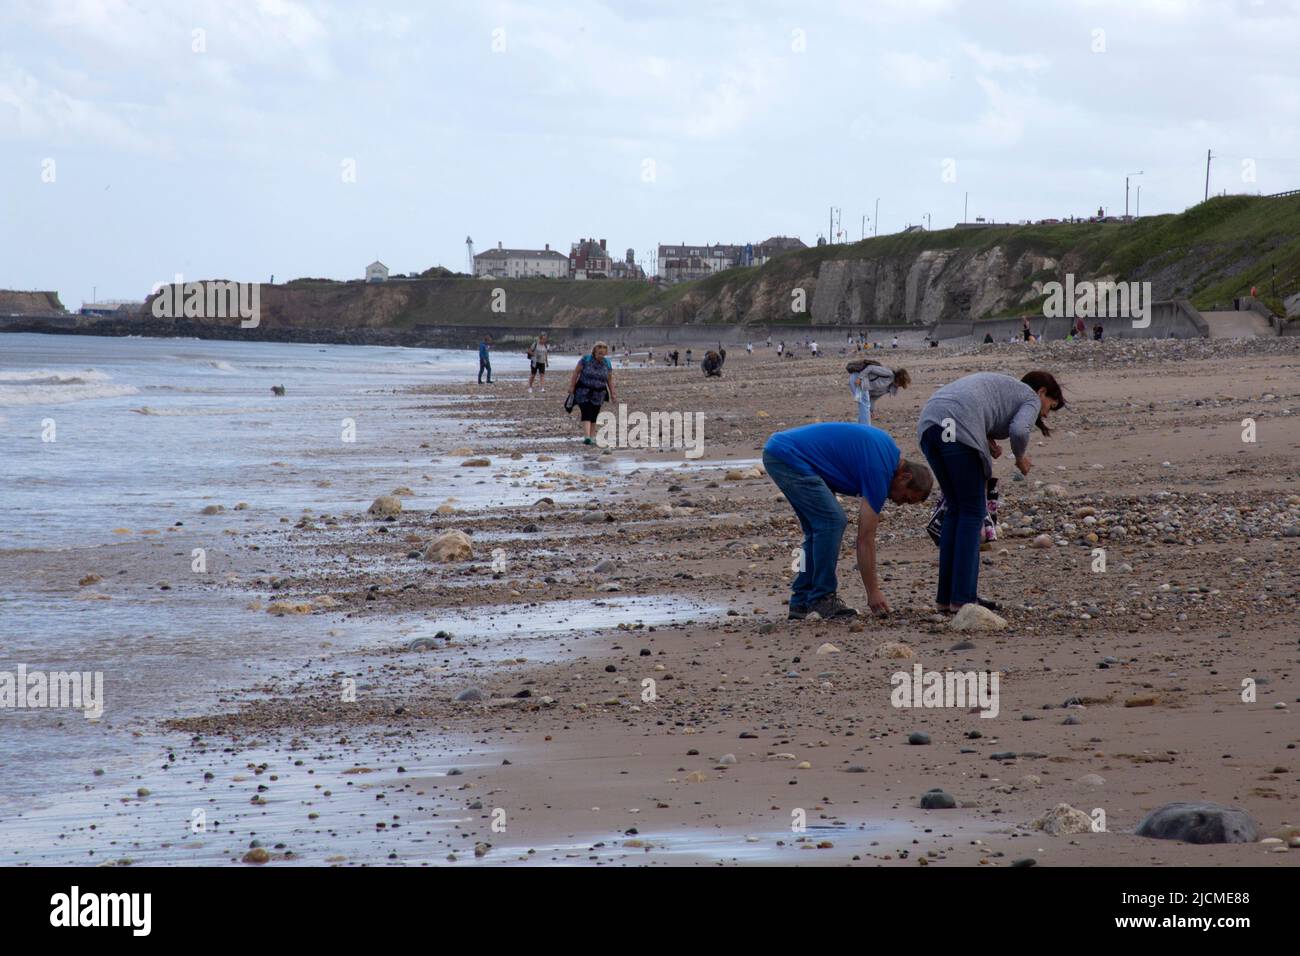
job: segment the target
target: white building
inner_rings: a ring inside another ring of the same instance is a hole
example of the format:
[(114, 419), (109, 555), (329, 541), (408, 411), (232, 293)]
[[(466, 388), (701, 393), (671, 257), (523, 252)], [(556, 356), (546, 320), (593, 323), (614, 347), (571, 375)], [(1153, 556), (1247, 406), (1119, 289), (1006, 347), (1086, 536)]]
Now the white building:
[(389, 274), (389, 269), (381, 261), (376, 261), (367, 266), (365, 272), (365, 280), (369, 283), (375, 283), (387, 281)]
[(499, 242), (497, 248), (474, 255), (474, 273), (476, 277), (515, 278), (532, 277), (565, 278), (569, 277), (570, 257), (550, 249), (547, 243), (543, 250), (507, 249)]

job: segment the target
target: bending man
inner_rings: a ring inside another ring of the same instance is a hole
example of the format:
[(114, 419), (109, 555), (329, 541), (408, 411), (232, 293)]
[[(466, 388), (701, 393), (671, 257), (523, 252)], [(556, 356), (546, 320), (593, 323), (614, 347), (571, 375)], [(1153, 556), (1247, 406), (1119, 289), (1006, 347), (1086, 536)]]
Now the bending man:
[(886, 498), (898, 504), (919, 504), (928, 497), (934, 480), (927, 466), (905, 460), (890, 435), (874, 427), (829, 421), (774, 433), (763, 448), (763, 464), (794, 509), (803, 531), (802, 566), (793, 582), (788, 617), (799, 621), (815, 610), (824, 620), (858, 615), (839, 598), (836, 568), (847, 517), (835, 497), (836, 493), (861, 497), (856, 547), (859, 570), (871, 610), (888, 613), (889, 605), (880, 589), (876, 573), (876, 529)]

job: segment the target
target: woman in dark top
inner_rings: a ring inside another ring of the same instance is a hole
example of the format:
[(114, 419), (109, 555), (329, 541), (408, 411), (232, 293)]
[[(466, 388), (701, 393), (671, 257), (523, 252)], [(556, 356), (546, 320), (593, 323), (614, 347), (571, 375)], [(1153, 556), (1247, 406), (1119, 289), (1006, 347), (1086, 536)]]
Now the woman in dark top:
[(591, 353), (582, 357), (572, 373), (569, 385), (569, 392), (580, 409), (585, 444), (595, 444), (593, 436), (596, 420), (602, 405), (606, 400), (616, 402), (614, 379), (612, 366), (607, 357), (609, 349), (606, 343), (598, 341), (593, 346)]

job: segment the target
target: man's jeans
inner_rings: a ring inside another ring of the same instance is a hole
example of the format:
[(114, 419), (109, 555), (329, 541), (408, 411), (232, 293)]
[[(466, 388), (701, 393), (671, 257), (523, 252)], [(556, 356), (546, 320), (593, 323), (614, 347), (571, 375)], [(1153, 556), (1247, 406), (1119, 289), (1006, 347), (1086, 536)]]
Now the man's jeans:
[(804, 534), (799, 571), (792, 583), (791, 608), (805, 607), (837, 591), (836, 567), (847, 518), (835, 495), (821, 478), (798, 470), (777, 456), (764, 450), (762, 461), (768, 474), (794, 508)]
[(478, 375), (478, 383), (482, 385), (484, 371), (487, 371), (488, 383), (492, 383), (492, 372), (490, 360), (481, 356)]
[(947, 505), (939, 545), (939, 568), (936, 604), (957, 606), (976, 602), (980, 557), (980, 540), (986, 509), (986, 481), (982, 458), (976, 450), (957, 441), (943, 442), (941, 425), (936, 424), (929, 427), (921, 438), (920, 447), (943, 493)]

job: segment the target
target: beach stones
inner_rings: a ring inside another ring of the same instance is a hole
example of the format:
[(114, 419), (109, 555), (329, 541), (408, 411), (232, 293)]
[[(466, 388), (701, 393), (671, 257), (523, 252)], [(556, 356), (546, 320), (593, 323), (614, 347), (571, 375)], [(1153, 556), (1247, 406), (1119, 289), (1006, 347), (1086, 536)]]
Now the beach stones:
[(489, 467), (491, 463), (490, 459), (483, 457), (477, 457), (473, 458), (469, 458), (461, 462), (461, 467)]
[(394, 517), (402, 512), (402, 504), (400, 499), (393, 495), (381, 495), (374, 500), (368, 510), (369, 514), (379, 517)]
[(457, 702), (481, 702), (485, 700), (486, 696), (482, 690), (476, 687), (472, 687), (461, 691), (453, 698)]
[(1159, 839), (1167, 839), (1196, 844), (1229, 843), (1249, 843), (1258, 840), (1259, 825), (1245, 810), (1206, 802), (1175, 802), (1158, 808), (1147, 815), (1138, 825), (1135, 835)]
[(601, 511), (590, 511), (583, 514), (581, 518), (582, 523), (591, 524), (609, 522), (615, 520), (607, 512)]
[(956, 807), (955, 798), (940, 788), (934, 788), (922, 795), (919, 806), (924, 809), (952, 809)]
[(1062, 802), (1032, 822), (1033, 828), (1053, 835), (1086, 833), (1092, 831), (1092, 821), (1089, 815)]
[(445, 563), (471, 560), (473, 556), (472, 544), (468, 535), (458, 530), (449, 530), (435, 538), (424, 551), (423, 557), (427, 560)]
[(918, 731), (910, 734), (908, 740), (908, 745), (929, 745), (931, 742), (931, 737), (928, 733)]
[(1004, 618), (976, 603), (965, 604), (949, 623), (951, 629), (963, 632), (976, 631), (997, 631), (1004, 630), (1008, 625)]
[(1034, 537), (1031, 543), (1031, 547), (1038, 549), (1044, 549), (1051, 548), (1054, 542), (1050, 534), (1043, 533)]
[(910, 646), (901, 642), (884, 642), (875, 649), (875, 656), (887, 659), (909, 659), (914, 657), (914, 652)]

